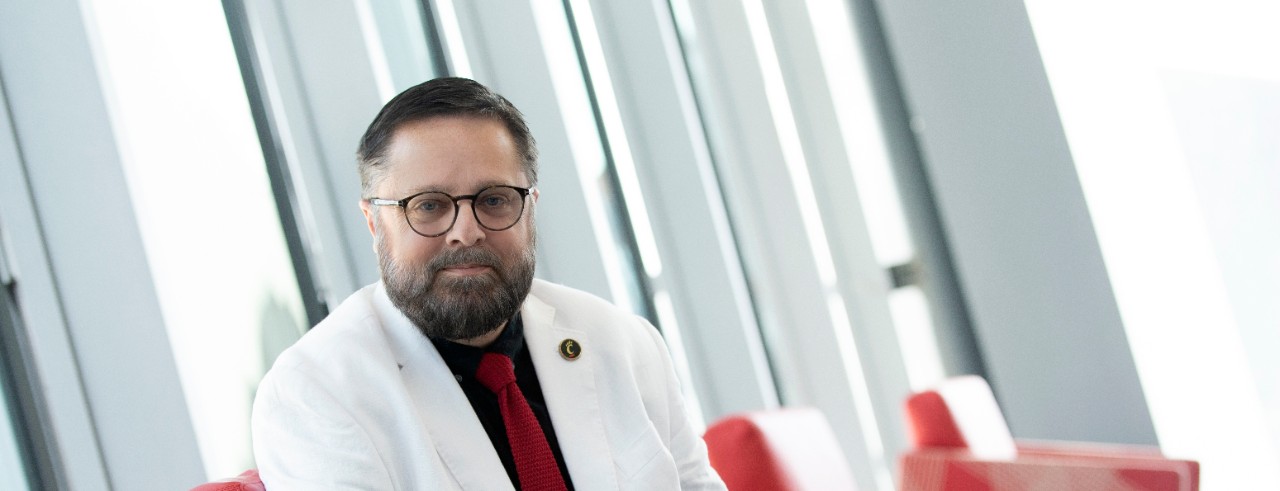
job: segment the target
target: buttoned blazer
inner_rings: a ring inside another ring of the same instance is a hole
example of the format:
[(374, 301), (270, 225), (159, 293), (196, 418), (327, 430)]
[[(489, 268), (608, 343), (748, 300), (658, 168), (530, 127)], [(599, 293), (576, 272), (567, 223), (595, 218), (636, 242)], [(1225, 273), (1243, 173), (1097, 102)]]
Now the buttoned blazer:
[[(435, 348), (390, 301), (380, 283), (359, 290), (279, 357), (259, 385), (253, 409), (252, 430), (256, 463), (267, 490), (423, 490), (432, 489), (500, 490), (513, 488), (495, 450), (460, 387)], [(574, 487), (581, 490), (638, 489), (725, 489), (709, 463), (705, 445), (688, 418), (668, 353), (657, 331), (648, 322), (589, 294), (536, 279), (522, 309), (525, 338)], [(558, 346), (567, 338), (579, 342), (581, 354), (573, 361), (560, 355)]]

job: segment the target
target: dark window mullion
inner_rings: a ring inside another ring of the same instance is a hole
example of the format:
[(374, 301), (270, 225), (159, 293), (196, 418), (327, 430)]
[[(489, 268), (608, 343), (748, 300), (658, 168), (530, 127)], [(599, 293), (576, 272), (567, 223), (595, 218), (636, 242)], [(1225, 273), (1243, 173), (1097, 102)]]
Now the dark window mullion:
[(1, 424), (11, 424), (29, 489), (35, 490), (56, 489), (65, 489), (65, 485), (60, 485), (59, 461), (56, 457), (55, 446), (35, 372), (30, 360), (26, 332), (17, 306), (16, 283), (10, 278), (2, 278), (4, 287), (0, 293), (0, 397), (0, 401), (8, 408), (10, 420)]
[(270, 112), (261, 77), (260, 60), (256, 54), (255, 45), (246, 10), (242, 0), (223, 0), (223, 6), (245, 88), (281, 225), (288, 248), (307, 319), (308, 327), (316, 325), (329, 313), (324, 291), (313, 270), (311, 254), (304, 239), (303, 226), (301, 222), (293, 180), (273, 116)]

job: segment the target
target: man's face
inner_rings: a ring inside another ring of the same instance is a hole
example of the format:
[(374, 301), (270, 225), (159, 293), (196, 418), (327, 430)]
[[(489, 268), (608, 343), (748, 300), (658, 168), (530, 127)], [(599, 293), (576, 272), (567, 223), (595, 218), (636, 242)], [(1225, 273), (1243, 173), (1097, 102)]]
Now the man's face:
[[(515, 313), (530, 289), (534, 267), (535, 231), (532, 217), (536, 191), (527, 198), (523, 216), (515, 226), (501, 231), (486, 230), (476, 220), (471, 200), (462, 200), (454, 226), (440, 237), (423, 237), (411, 229), (399, 207), (361, 204), (374, 239), (384, 283), (391, 301), (428, 336), (458, 341), (476, 339), (495, 330)], [(490, 185), (529, 187), (514, 141), (505, 126), (497, 119), (468, 116), (441, 116), (400, 125), (388, 146), (383, 179), (375, 185), (375, 197), (397, 200), (423, 191), (439, 191), (453, 196), (470, 195)]]

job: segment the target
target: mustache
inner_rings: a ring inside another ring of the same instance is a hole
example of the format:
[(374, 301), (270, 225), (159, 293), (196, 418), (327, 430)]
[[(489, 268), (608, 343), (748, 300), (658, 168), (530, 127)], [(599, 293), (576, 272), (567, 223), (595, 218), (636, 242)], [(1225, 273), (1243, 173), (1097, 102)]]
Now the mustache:
[(426, 267), (428, 273), (434, 275), (444, 268), (465, 264), (481, 265), (490, 267), (501, 276), (502, 266), (501, 258), (495, 252), (481, 248), (467, 248), (461, 249), (444, 250), (429, 262)]

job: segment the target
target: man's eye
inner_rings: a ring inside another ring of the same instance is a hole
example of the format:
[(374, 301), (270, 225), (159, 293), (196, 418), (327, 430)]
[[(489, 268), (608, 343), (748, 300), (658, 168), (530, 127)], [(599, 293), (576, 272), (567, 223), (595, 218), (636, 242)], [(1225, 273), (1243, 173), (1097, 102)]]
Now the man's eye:
[(419, 201), (414, 207), (415, 211), (426, 212), (437, 212), (444, 207), (444, 203), (438, 200), (427, 199)]
[(481, 198), (481, 204), (484, 206), (494, 208), (505, 206), (508, 202), (508, 199), (506, 197), (498, 195), (492, 195), (490, 196), (485, 196)]

